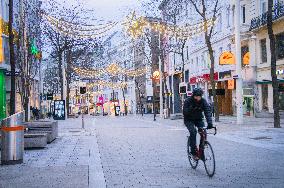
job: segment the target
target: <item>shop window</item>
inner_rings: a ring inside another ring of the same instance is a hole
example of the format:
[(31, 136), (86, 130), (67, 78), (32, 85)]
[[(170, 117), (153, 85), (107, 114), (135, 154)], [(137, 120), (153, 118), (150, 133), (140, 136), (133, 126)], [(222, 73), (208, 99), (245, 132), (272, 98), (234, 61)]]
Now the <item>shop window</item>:
[(275, 40), (276, 44), (276, 54), (277, 60), (282, 59), (284, 58), (284, 31), (283, 33), (277, 34), (276, 37), (276, 42)]
[(188, 82), (189, 80), (189, 70), (186, 70), (185, 73), (185, 82)]
[(266, 63), (267, 61), (267, 52), (266, 43), (266, 39), (262, 39), (261, 41), (260, 39), (261, 53), (261, 63)]

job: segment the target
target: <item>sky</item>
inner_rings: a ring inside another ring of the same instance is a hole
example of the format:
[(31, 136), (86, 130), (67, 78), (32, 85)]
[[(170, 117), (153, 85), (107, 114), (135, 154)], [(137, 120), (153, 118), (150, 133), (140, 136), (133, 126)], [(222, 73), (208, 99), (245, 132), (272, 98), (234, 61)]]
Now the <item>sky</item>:
[(130, 10), (139, 9), (140, 1), (141, 0), (82, 0), (82, 2), (87, 8), (94, 9), (94, 17), (98, 18), (99, 19), (114, 21), (119, 21), (125, 17), (129, 12)]

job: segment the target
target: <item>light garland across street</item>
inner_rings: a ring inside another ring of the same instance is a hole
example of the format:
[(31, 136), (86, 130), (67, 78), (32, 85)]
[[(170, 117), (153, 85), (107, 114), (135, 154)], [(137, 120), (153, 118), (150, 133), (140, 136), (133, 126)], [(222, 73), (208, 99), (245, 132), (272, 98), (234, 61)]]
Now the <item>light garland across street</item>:
[(98, 77), (107, 74), (113, 76), (122, 75), (132, 77), (136, 77), (144, 75), (148, 72), (148, 68), (144, 67), (139, 69), (133, 70), (126, 69), (122, 68), (118, 65), (114, 63), (113, 63), (108, 66), (109, 67), (97, 69), (88, 69), (76, 67), (73, 66), (73, 70), (81, 77), (90, 78)]
[(190, 38), (196, 35), (203, 33), (204, 29), (212, 27), (215, 23), (217, 21), (212, 18), (210, 20), (209, 18), (207, 22), (202, 22), (192, 25), (179, 26), (171, 24), (166, 23), (161, 21), (152, 21), (147, 18), (145, 18), (141, 16), (137, 18), (137, 17), (134, 11), (130, 16), (127, 17), (128, 20), (122, 24), (125, 26), (126, 30), (131, 36), (131, 37), (135, 38), (139, 37), (143, 35), (145, 31), (145, 29), (151, 29), (162, 34), (173, 37), (187, 39), (185, 38)]

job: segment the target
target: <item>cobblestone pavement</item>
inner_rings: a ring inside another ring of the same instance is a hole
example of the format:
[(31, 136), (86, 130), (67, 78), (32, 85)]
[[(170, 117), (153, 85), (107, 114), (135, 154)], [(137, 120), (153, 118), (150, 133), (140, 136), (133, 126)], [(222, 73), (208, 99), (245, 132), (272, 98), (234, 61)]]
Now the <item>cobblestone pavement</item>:
[(218, 126), (219, 127), (218, 136), (209, 136), (209, 140), (213, 146), (216, 158), (216, 175), (212, 178), (207, 177), (203, 164), (199, 164), (197, 171), (190, 168), (186, 153), (186, 141), (187, 131), (183, 126), (181, 120), (160, 120), (153, 122), (151, 117), (130, 116), (128, 117), (98, 117), (95, 122), (96, 132), (98, 136), (98, 140), (107, 187), (258, 187), (284, 187), (284, 162), (283, 139), (278, 142), (277, 139), (283, 136), (284, 128), (276, 129), (269, 128), (273, 124), (252, 118), (246, 121), (249, 125), (237, 126), (234, 122), (234, 118), (222, 118)]
[(17, 187), (21, 188), (52, 187), (60, 188), (64, 187), (68, 188), (105, 187), (105, 180), (103, 174), (99, 152), (95, 132), (92, 128), (92, 121), (86, 120), (86, 130), (81, 129), (81, 119), (70, 119), (68, 120), (59, 122), (59, 137), (46, 148), (44, 149), (30, 150), (26, 150), (24, 156), (24, 163), (20, 165), (8, 166), (0, 166), (0, 188), (12, 188)]

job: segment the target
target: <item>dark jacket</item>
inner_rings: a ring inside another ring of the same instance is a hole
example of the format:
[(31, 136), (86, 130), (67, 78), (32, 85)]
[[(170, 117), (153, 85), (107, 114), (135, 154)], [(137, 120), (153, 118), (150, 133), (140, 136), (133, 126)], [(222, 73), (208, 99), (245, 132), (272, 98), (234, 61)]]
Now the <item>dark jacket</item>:
[(203, 111), (204, 112), (207, 122), (208, 123), (212, 123), (211, 113), (211, 109), (206, 100), (202, 98), (200, 102), (195, 101), (193, 97), (190, 97), (185, 100), (183, 109), (184, 121), (185, 123), (191, 121), (202, 121), (204, 117), (203, 115)]

